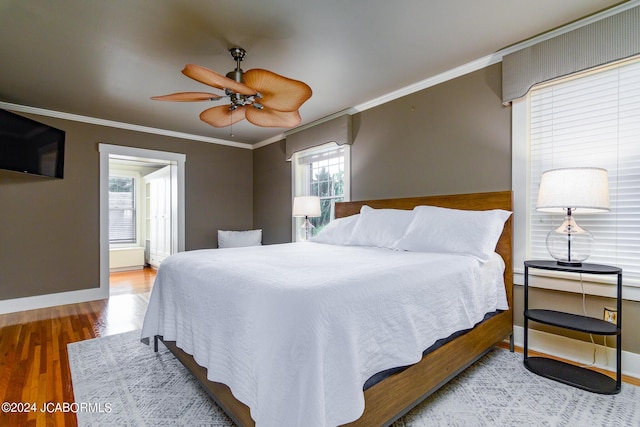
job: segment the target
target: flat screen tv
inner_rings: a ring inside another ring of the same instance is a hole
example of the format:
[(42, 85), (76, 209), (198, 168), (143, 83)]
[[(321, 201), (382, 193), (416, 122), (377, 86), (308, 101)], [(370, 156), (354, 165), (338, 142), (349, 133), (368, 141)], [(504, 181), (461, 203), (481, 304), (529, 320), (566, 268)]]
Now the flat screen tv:
[(0, 169), (20, 172), (63, 179), (65, 136), (65, 132), (63, 131), (16, 114), (0, 109)]

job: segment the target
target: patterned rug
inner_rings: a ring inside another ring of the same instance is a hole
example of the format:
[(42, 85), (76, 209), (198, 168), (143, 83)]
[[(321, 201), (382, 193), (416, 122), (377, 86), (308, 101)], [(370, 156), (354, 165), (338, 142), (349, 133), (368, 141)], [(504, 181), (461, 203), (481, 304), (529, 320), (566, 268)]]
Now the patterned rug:
[[(495, 349), (394, 424), (393, 427), (474, 426), (640, 426), (640, 387), (624, 384), (620, 394), (612, 396), (594, 394), (539, 377), (524, 368), (521, 354)], [(159, 353), (154, 353), (152, 347), (139, 343), (139, 331), (126, 333), (74, 343), (68, 346), (75, 399), (80, 409), (77, 414), (79, 426), (234, 426), (182, 365), (161, 343)]]

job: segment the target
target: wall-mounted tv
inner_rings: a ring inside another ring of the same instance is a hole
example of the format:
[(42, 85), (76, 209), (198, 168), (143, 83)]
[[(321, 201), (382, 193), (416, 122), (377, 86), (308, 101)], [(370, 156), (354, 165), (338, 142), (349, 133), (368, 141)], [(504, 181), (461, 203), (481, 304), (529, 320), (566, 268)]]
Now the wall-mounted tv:
[(65, 137), (65, 132), (63, 131), (16, 114), (0, 109), (0, 169), (3, 169), (20, 172), (57, 178), (63, 178)]

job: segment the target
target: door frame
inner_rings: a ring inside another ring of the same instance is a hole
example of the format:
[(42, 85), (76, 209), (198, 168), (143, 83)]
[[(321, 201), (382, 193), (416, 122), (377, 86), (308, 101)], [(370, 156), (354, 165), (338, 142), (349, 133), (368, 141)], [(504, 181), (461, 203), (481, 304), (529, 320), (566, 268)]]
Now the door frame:
[(177, 227), (177, 235), (172, 236), (172, 248), (176, 247), (178, 252), (185, 251), (185, 170), (186, 154), (170, 152), (99, 143), (98, 148), (100, 155), (100, 273), (100, 293), (104, 299), (109, 297), (109, 218), (108, 205), (109, 162), (110, 157), (138, 159), (160, 160), (169, 162), (175, 166), (176, 178), (174, 188), (177, 193), (177, 218), (171, 220)]

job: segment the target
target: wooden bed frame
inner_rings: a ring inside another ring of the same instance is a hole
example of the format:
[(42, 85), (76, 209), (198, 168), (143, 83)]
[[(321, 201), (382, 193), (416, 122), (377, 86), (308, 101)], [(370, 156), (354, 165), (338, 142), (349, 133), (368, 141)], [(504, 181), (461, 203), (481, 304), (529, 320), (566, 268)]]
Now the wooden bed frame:
[[(437, 390), (492, 349), (495, 345), (509, 337), (513, 347), (513, 312), (512, 219), (510, 218), (506, 223), (496, 249), (505, 261), (506, 267), (504, 275), (506, 291), (510, 310), (502, 312), (484, 321), (471, 330), (423, 357), (421, 361), (381, 381), (365, 391), (365, 409), (363, 415), (357, 420), (346, 425), (353, 427), (387, 426), (405, 414), (428, 396)], [(431, 205), (459, 209), (477, 210), (500, 209), (512, 211), (512, 193), (509, 191), (499, 192), (362, 201), (337, 203), (335, 209), (336, 217), (344, 217), (358, 213), (362, 205), (378, 208), (411, 209), (419, 205)], [(236, 425), (244, 427), (255, 426), (248, 407), (236, 399), (226, 385), (207, 380), (206, 369), (198, 365), (191, 356), (176, 347), (175, 342), (163, 341), (166, 346), (195, 376), (213, 399), (230, 417)], [(158, 339), (162, 337), (156, 337), (155, 344), (157, 350)]]

